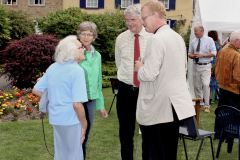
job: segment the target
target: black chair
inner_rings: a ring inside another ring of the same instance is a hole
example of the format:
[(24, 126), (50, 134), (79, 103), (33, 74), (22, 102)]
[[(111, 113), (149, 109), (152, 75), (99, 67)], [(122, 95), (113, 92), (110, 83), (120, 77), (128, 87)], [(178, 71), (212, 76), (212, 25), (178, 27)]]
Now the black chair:
[(203, 142), (205, 138), (210, 138), (211, 147), (212, 151), (212, 156), (213, 160), (214, 160), (214, 154), (213, 150), (212, 137), (210, 137), (216, 133), (199, 129), (198, 128), (195, 116), (182, 120), (180, 123), (179, 132), (179, 137), (181, 137), (182, 138), (185, 152), (186, 160), (188, 160), (186, 148), (185, 141), (185, 139), (193, 140), (194, 141), (201, 140), (201, 142), (197, 155), (196, 160), (197, 160), (202, 146)]
[(113, 98), (111, 106), (109, 111), (108, 114), (110, 114), (111, 109), (116, 96), (117, 96), (118, 92), (119, 83), (120, 83), (118, 79), (116, 78), (110, 77), (111, 84), (112, 88), (112, 91), (114, 95), (114, 98)]
[[(233, 140), (235, 138), (239, 138), (240, 141), (240, 110), (236, 109), (236, 108), (224, 105), (223, 106), (219, 106), (215, 111), (215, 114), (217, 118), (218, 116), (218, 120), (221, 124), (222, 131), (221, 132), (218, 147), (216, 155), (216, 158), (218, 158), (223, 138), (230, 138), (232, 141), (230, 142), (229, 140), (228, 145), (228, 153), (231, 153), (232, 150)], [(238, 159), (240, 159), (240, 144), (239, 142), (239, 147), (238, 154), (239, 152)]]

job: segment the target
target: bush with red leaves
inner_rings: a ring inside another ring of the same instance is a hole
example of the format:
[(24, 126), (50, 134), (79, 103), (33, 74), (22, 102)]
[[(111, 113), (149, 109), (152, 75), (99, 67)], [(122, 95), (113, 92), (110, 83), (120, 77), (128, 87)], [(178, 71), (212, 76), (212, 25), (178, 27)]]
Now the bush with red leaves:
[(51, 35), (30, 35), (18, 41), (10, 42), (6, 49), (1, 52), (2, 56), (2, 62), (7, 63), (2, 67), (4, 67), (4, 71), (1, 75), (7, 74), (9, 78), (8, 80), (13, 80), (12, 85), (16, 86), (19, 88), (26, 88), (33, 87), (37, 79), (36, 75), (37, 75), (41, 72), (45, 72), (48, 67), (54, 62), (53, 57), (55, 52), (55, 48), (60, 40)]

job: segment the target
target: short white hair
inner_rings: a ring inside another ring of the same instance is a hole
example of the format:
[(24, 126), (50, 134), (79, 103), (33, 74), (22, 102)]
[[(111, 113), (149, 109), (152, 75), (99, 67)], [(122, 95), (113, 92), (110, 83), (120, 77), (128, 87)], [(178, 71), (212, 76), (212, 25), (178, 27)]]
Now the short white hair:
[(239, 31), (235, 31), (231, 33), (230, 38), (230, 42), (232, 42), (236, 40), (237, 39), (239, 39), (240, 41), (240, 32)]
[(68, 36), (61, 40), (57, 46), (56, 49), (54, 57), (55, 61), (61, 63), (61, 64), (65, 64), (65, 62), (72, 62), (76, 60), (77, 56), (77, 45), (72, 41), (77, 40), (77, 36), (73, 35), (69, 35), (71, 36)]
[(140, 4), (134, 4), (129, 6), (128, 6), (124, 12), (124, 15), (128, 14), (130, 16), (137, 16), (141, 19), (142, 18), (141, 15), (141, 9), (142, 5)]

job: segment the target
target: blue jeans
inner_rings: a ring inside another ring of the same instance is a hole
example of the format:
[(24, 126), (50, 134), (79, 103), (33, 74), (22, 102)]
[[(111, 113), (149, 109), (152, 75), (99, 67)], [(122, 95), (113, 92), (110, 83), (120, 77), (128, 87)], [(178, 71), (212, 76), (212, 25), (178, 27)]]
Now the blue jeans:
[(82, 145), (83, 152), (84, 158), (85, 160), (86, 156), (87, 148), (87, 144), (90, 133), (93, 123), (94, 119), (94, 115), (95, 111), (96, 100), (89, 100), (88, 102), (84, 103), (83, 104), (85, 110), (85, 114), (88, 125), (87, 127), (84, 143)]

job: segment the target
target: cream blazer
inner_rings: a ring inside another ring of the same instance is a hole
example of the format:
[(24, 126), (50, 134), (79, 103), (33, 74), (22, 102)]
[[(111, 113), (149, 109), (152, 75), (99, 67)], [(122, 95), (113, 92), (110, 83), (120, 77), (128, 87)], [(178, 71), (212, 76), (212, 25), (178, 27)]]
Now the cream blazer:
[(181, 36), (171, 29), (168, 25), (164, 25), (148, 40), (147, 45), (145, 52), (144, 62), (144, 66), (141, 67), (138, 72), (138, 78), (140, 82), (139, 94), (138, 98), (137, 107), (137, 111), (136, 115), (138, 123), (142, 125), (152, 125), (162, 123), (173, 122), (172, 104), (175, 110), (179, 120), (181, 120), (195, 115), (195, 111), (190, 94), (187, 87), (186, 78), (186, 73), (187, 53), (186, 49), (185, 44)]

